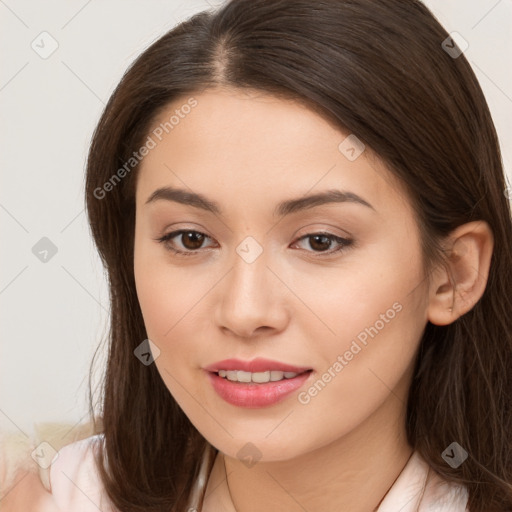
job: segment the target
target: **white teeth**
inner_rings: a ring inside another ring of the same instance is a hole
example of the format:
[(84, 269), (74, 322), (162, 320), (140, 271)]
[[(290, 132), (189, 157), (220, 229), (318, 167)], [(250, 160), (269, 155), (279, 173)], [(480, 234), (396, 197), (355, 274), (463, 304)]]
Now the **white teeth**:
[(247, 382), (245, 383), (251, 382), (251, 373), (249, 372), (239, 370), (238, 372), (237, 370), (237, 380), (240, 382)]
[(237, 371), (227, 371), (227, 379), (231, 381), (236, 381), (237, 379)]
[(252, 374), (252, 381), (256, 383), (264, 383), (269, 382), (270, 378), (270, 371), (266, 371), (264, 372), (257, 372)]
[(257, 383), (264, 383), (278, 381), (295, 377), (299, 374), (294, 372), (272, 371), (256, 372), (253, 373), (240, 370), (219, 370), (218, 375), (231, 381), (237, 382), (248, 383), (252, 382)]

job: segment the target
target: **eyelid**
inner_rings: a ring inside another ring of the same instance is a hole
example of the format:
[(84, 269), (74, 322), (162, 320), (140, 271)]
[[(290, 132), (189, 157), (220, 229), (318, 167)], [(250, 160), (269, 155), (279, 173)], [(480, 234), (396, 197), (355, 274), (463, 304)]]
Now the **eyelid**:
[[(323, 234), (334, 237), (346, 239), (351, 239), (352, 235), (348, 232), (337, 227), (336, 226), (323, 223), (314, 222), (304, 226), (295, 232), (293, 236), (297, 239), (301, 238), (307, 235)], [(320, 225), (324, 226), (315, 228), (315, 227)]]

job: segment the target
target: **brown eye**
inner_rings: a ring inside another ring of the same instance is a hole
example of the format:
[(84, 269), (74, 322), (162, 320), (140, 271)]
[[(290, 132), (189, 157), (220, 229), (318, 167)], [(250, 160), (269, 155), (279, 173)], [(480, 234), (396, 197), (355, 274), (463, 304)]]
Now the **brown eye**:
[[(179, 230), (167, 234), (155, 240), (165, 245), (166, 249), (178, 256), (190, 256), (200, 254), (206, 239), (210, 239), (210, 237), (200, 232), (193, 230)], [(309, 248), (306, 252), (311, 252), (327, 256), (341, 252), (351, 246), (354, 241), (350, 239), (341, 238), (330, 233), (312, 233), (303, 236), (295, 243), (298, 244), (304, 240), (309, 240)], [(336, 244), (339, 246), (332, 249), (331, 247)]]
[(197, 254), (199, 253), (205, 240), (211, 238), (203, 233), (193, 230), (179, 230), (167, 234), (155, 240), (165, 245), (166, 249), (180, 256), (187, 256)]
[(193, 250), (199, 249), (203, 243), (205, 236), (201, 233), (193, 231), (189, 231), (181, 233), (181, 240), (183, 245), (186, 249)]
[(310, 241), (310, 245), (313, 249), (321, 251), (327, 250), (330, 248), (332, 241), (328, 236), (324, 235), (310, 235), (309, 237)]
[[(353, 240), (342, 238), (329, 233), (313, 233), (302, 236), (298, 241), (297, 245), (303, 241), (308, 240), (309, 241), (308, 245), (311, 250), (305, 249), (309, 252), (317, 253), (329, 255), (335, 253), (340, 252), (352, 245)], [(332, 249), (333, 245), (337, 245), (339, 246)]]

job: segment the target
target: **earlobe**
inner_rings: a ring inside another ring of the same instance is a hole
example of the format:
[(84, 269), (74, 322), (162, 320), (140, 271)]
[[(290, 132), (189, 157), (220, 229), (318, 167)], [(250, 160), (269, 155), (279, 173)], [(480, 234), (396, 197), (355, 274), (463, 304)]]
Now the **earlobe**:
[(493, 232), (486, 221), (474, 221), (460, 226), (451, 233), (445, 241), (447, 254), (446, 263), (434, 270), (430, 278), (429, 301), (427, 319), (435, 325), (446, 325), (450, 324), (472, 309), (484, 293), (489, 273), (494, 241)]

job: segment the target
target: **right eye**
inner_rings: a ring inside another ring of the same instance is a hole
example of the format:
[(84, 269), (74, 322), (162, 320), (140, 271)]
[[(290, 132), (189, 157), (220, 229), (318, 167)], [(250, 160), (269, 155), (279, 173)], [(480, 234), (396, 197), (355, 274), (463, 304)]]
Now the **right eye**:
[[(190, 256), (198, 253), (198, 249), (200, 249), (205, 239), (209, 239), (210, 237), (203, 233), (193, 230), (181, 229), (183, 230), (177, 230), (164, 235), (156, 240), (163, 244), (170, 251), (181, 256)], [(176, 238), (181, 241), (182, 248), (176, 248), (174, 242), (171, 241)]]

